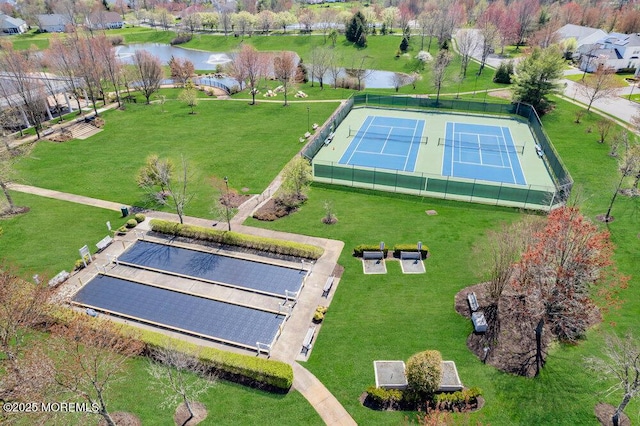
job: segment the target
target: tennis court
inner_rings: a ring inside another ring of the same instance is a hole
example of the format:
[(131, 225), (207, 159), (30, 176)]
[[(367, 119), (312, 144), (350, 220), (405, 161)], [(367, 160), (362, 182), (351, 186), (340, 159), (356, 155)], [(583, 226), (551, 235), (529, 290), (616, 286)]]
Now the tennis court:
[(524, 155), (524, 146), (517, 146), (508, 127), (492, 125), (470, 124), (450, 121), (446, 123), (445, 138), (439, 140), (439, 146), (444, 145), (444, 150), (442, 168), (442, 175), (460, 178), (475, 179), (511, 184), (526, 185), (526, 181), (520, 163), (519, 155)]
[(421, 144), (426, 144), (426, 140), (423, 136), (425, 121), (421, 120), (394, 117), (369, 115), (357, 131), (350, 130), (349, 135), (353, 137), (348, 147), (339, 161), (339, 164), (411, 172), (415, 170), (416, 163)]
[(225, 284), (238, 288), (270, 295), (285, 296), (287, 291), (295, 293), (300, 290), (307, 271), (276, 265), (232, 257), (149, 241), (139, 240), (118, 258), (120, 263), (181, 276), (192, 277), (196, 279)]
[(275, 339), (285, 319), (284, 315), (235, 304), (220, 301), (155, 286), (106, 275), (98, 275), (90, 281), (74, 296), (73, 301), (78, 304), (122, 317), (145, 323), (162, 327), (248, 348), (256, 348), (257, 342), (270, 343)]

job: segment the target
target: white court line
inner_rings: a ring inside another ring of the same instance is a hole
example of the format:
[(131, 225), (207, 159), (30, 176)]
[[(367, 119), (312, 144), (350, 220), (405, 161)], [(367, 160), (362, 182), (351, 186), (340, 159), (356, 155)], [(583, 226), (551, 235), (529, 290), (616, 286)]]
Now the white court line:
[(396, 154), (388, 154), (372, 151), (358, 151), (358, 153), (369, 154), (375, 154), (380, 156), (399, 157), (405, 157), (407, 156)]
[[(416, 134), (418, 126), (418, 122), (419, 121), (415, 120), (415, 124), (413, 130), (413, 134), (411, 139), (411, 143), (408, 150), (405, 161), (403, 171), (406, 171), (407, 169), (409, 158), (410, 156), (415, 142)], [(418, 139), (418, 147), (420, 143)], [(416, 156), (417, 158), (417, 153)]]
[[(511, 173), (513, 180), (513, 184), (517, 183), (517, 179), (516, 179), (514, 171), (513, 164), (511, 160), (511, 154), (507, 152), (508, 154), (507, 156), (509, 160), (510, 170), (511, 168)], [(505, 148), (506, 148), (506, 139), (504, 135), (504, 129), (502, 126), (501, 129), (502, 137)], [(515, 150), (515, 145), (514, 148)]]
[[(380, 151), (380, 154), (383, 154), (385, 148), (393, 129), (393, 127), (388, 127), (388, 132), (384, 142)], [(383, 126), (378, 126), (381, 127)]]
[(346, 163), (349, 164), (351, 161), (354, 154), (358, 152), (358, 149), (364, 138), (363, 136), (366, 135), (366, 134), (368, 130), (371, 126), (374, 120), (373, 118), (365, 130), (363, 135), (360, 136), (360, 139), (357, 144), (354, 150), (350, 156)]

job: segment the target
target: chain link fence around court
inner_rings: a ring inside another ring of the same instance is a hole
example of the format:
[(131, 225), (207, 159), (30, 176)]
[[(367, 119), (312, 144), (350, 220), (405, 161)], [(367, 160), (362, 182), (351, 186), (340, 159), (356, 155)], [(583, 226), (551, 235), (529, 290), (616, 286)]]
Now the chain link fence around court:
[(484, 199), (491, 199), (530, 206), (551, 207), (565, 202), (569, 197), (573, 184), (571, 177), (545, 132), (538, 115), (533, 107), (524, 103), (498, 104), (470, 100), (421, 98), (415, 97), (364, 94), (353, 96), (333, 114), (303, 151), (303, 156), (312, 160), (338, 126), (353, 108), (358, 107), (384, 108), (414, 110), (424, 110), (484, 114), (519, 115), (527, 120), (537, 145), (542, 149), (545, 164), (555, 184), (555, 188), (538, 187), (530, 186), (525, 188), (463, 180), (434, 175), (419, 174), (407, 175), (397, 172), (382, 171), (346, 166), (335, 163), (324, 164), (314, 161), (314, 176), (323, 180), (328, 179), (333, 182), (355, 186), (374, 186), (390, 188), (397, 192), (403, 189), (422, 192), (447, 195)]

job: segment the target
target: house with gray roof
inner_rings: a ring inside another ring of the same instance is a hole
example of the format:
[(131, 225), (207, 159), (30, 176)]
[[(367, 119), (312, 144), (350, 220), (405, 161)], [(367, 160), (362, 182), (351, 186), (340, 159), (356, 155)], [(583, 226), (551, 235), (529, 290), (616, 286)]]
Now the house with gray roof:
[(68, 26), (73, 24), (67, 16), (60, 14), (42, 14), (36, 16), (38, 26), (42, 32), (65, 32)]
[(23, 20), (18, 18), (14, 18), (4, 14), (0, 14), (0, 32), (7, 34), (20, 34), (25, 32), (29, 29), (27, 23)]
[(86, 24), (87, 28), (94, 30), (120, 29), (124, 26), (124, 22), (121, 17), (121, 15), (115, 12), (102, 11), (98, 11), (87, 16), (85, 24)]

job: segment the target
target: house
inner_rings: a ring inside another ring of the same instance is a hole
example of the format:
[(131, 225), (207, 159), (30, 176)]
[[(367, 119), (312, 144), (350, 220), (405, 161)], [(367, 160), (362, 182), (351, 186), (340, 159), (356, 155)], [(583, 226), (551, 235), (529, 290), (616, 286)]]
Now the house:
[(124, 24), (120, 14), (115, 12), (99, 11), (87, 16), (85, 24), (90, 29), (95, 30), (118, 29), (123, 28)]
[(4, 14), (0, 14), (0, 31), (7, 34), (20, 34), (25, 32), (29, 29), (27, 23), (23, 20), (18, 18), (14, 18)]
[(607, 33), (603, 30), (571, 24), (568, 24), (560, 28), (557, 32), (561, 40), (576, 39), (577, 47), (572, 57), (580, 64), (580, 69), (593, 72), (601, 65), (619, 71), (629, 69), (638, 69), (640, 65), (640, 34), (633, 34)]
[(60, 14), (43, 14), (35, 16), (36, 17), (40, 31), (45, 32), (65, 32), (68, 26), (72, 24), (71, 20), (67, 16)]

